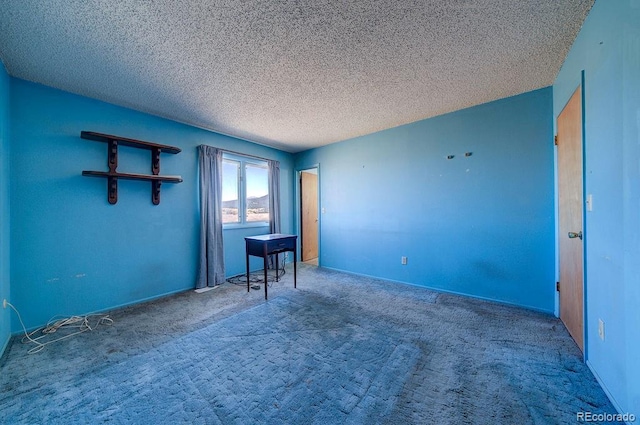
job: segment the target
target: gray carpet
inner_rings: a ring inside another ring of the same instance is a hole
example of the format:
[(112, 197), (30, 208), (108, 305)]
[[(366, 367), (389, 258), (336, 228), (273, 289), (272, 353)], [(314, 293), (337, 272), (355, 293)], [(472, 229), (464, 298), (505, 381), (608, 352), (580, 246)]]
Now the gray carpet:
[(379, 281), (302, 265), (298, 275), (298, 289), (294, 291), (290, 273), (270, 287), (270, 301), (264, 302), (262, 290), (246, 293), (246, 287), (227, 284), (203, 294), (188, 292), (110, 313), (115, 323), (52, 345), (37, 354), (26, 354), (27, 348), (15, 337), (1, 361), (0, 402), (3, 423), (163, 423), (242, 424), (265, 423), (370, 424), (463, 424), (554, 424), (575, 423), (578, 411), (616, 412), (581, 359), (580, 353), (561, 323), (554, 317), (521, 309), (400, 284)]

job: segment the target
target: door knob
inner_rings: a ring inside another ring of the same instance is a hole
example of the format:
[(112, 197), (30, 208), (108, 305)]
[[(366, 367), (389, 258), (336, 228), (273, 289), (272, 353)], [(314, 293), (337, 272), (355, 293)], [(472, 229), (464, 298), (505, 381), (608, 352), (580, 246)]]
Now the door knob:
[(568, 232), (568, 237), (573, 239), (574, 238), (579, 238), (581, 241), (583, 238), (582, 230), (578, 232)]

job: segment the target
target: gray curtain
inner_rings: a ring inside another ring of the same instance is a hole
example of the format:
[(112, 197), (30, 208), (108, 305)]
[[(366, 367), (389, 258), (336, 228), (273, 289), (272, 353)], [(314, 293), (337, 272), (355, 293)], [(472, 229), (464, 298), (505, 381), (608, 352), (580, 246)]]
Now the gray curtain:
[[(269, 196), (269, 214), (270, 218), (269, 223), (269, 233), (280, 233), (280, 174), (279, 161), (273, 160), (268, 160), (268, 174)], [(275, 268), (275, 259), (272, 254), (269, 259), (269, 268)]]
[(222, 224), (222, 150), (210, 146), (200, 145), (199, 150), (200, 184), (200, 209), (201, 219), (200, 242), (200, 260), (196, 288), (203, 288), (209, 286), (214, 286), (224, 283), (225, 277)]
[(279, 161), (272, 160), (268, 160), (268, 166), (269, 204), (270, 222), (269, 220), (270, 233), (280, 233), (280, 174)]

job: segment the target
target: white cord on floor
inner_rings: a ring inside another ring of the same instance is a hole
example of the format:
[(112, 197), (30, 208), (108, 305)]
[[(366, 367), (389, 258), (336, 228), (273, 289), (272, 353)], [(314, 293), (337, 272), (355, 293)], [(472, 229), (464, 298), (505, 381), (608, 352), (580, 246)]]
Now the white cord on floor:
[[(45, 327), (37, 329), (28, 333), (20, 314), (16, 307), (6, 301), (6, 305), (11, 307), (15, 311), (22, 326), (25, 336), (21, 339), (22, 343), (32, 343), (37, 346), (28, 350), (29, 354), (37, 353), (43, 349), (47, 345), (70, 337), (84, 332), (88, 330), (94, 330), (99, 324), (109, 325), (113, 324), (113, 320), (107, 315), (88, 315), (83, 317), (75, 316), (54, 321), (55, 318), (51, 319)], [(50, 334), (55, 333), (59, 328), (67, 328), (71, 327), (80, 329), (77, 331), (55, 339), (44, 342), (38, 341)], [(90, 324), (90, 318), (95, 316), (99, 317), (93, 327)], [(35, 337), (31, 337), (39, 332), (43, 335)]]

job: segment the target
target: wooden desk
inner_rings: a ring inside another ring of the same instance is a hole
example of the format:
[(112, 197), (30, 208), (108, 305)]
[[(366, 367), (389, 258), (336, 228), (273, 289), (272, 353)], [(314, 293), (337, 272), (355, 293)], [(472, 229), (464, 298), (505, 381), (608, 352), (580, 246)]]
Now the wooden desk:
[[(294, 289), (296, 285), (297, 236), (284, 234), (268, 234), (249, 237), (245, 237), (246, 247), (246, 259), (247, 289), (249, 293), (250, 285), (249, 256), (252, 255), (264, 258), (264, 275), (265, 299), (267, 299), (267, 292), (268, 282), (267, 278), (268, 260), (268, 256), (273, 254), (277, 254), (288, 251), (293, 252), (294, 278)], [(278, 281), (278, 256), (276, 255), (276, 281)]]

